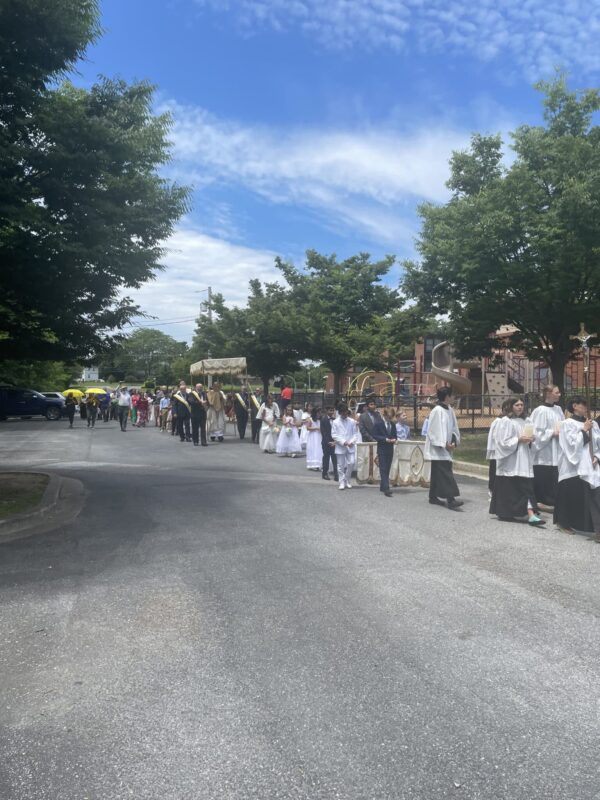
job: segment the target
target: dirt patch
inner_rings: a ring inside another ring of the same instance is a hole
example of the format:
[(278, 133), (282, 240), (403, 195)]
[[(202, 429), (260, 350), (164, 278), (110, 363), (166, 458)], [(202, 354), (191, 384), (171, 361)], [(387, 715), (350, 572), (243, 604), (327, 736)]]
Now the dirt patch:
[(13, 515), (27, 512), (33, 510), (40, 502), (49, 481), (49, 476), (35, 473), (0, 473), (0, 519), (4, 519)]

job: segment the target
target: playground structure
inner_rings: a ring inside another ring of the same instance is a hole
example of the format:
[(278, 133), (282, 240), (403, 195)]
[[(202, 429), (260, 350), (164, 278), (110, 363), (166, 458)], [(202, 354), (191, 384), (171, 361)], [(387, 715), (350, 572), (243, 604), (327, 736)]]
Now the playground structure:
[[(352, 379), (349, 384), (346, 394), (346, 401), (350, 409), (354, 410), (360, 401), (367, 395), (375, 395), (381, 398), (386, 397), (394, 397), (395, 393), (395, 380), (391, 372), (385, 370), (379, 371), (369, 369), (365, 369)], [(386, 380), (374, 382), (375, 377), (385, 375)]]

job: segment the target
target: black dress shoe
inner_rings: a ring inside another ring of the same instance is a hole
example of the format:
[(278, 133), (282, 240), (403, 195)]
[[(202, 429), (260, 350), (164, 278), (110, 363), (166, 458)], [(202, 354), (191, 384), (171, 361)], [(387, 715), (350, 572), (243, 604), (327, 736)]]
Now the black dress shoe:
[(388, 490), (384, 492), (384, 495), (387, 497), (392, 497), (393, 495), (391, 491), (389, 490)]
[(196, 442), (193, 442), (194, 446), (198, 446), (200, 445)]
[(330, 480), (330, 478), (328, 474), (324, 474), (323, 476), (322, 474), (322, 478), (325, 480)]
[(446, 506), (446, 502), (437, 498), (429, 498), (429, 503), (435, 505)]
[(464, 501), (454, 498), (450, 498), (452, 499), (448, 499), (447, 504), (448, 508), (452, 509), (456, 509), (464, 505)]

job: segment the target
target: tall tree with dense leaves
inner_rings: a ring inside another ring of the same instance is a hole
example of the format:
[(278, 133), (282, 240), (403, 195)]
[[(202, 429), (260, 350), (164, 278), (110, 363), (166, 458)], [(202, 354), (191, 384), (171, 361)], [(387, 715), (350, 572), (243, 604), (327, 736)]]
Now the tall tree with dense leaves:
[(250, 281), (247, 305), (242, 308), (226, 306), (221, 294), (213, 295), (211, 304), (212, 318), (204, 316), (199, 319), (192, 347), (192, 354), (195, 360), (211, 357), (229, 357), (246, 356), (249, 374), (259, 377), (263, 385), (263, 391), (267, 393), (270, 380), (275, 376), (291, 372), (298, 368), (298, 360), (305, 355), (306, 339), (297, 308), (291, 302), (289, 290), (276, 283), (261, 284), (258, 279)]
[(306, 255), (305, 269), (301, 270), (278, 258), (277, 262), (291, 290), (290, 301), (301, 319), (300, 326), (309, 340), (305, 347), (306, 356), (324, 362), (334, 374), (334, 393), (339, 396), (342, 375), (354, 364), (366, 358), (370, 361), (380, 358), (386, 348), (384, 318), (399, 306), (398, 292), (380, 282), (388, 273), (395, 260), (391, 255), (377, 262), (371, 262), (369, 254), (362, 253), (340, 262), (335, 255), (326, 256), (309, 249)]
[(129, 375), (141, 380), (155, 379), (160, 384), (174, 382), (179, 376), (176, 372), (174, 365), (179, 363), (179, 359), (184, 358), (189, 350), (185, 342), (179, 341), (159, 330), (151, 328), (142, 328), (137, 330), (129, 336), (116, 348), (108, 359), (100, 365), (101, 373), (107, 377), (111, 375)]
[(600, 127), (593, 125), (593, 116), (600, 108), (600, 95), (596, 89), (579, 92), (570, 91), (563, 75), (553, 81), (539, 83), (536, 88), (544, 92), (544, 126), (521, 126), (512, 135), (515, 160), (508, 168), (502, 165), (501, 137), (474, 136), (470, 151), (453, 154), (448, 185), (454, 194), (446, 206), (422, 205), (420, 210), (423, 226), (418, 245), (421, 261), (407, 263), (404, 290), (434, 313), (449, 315), (455, 346), (462, 356), (485, 355), (500, 341), (494, 335), (502, 324), (515, 327), (508, 344), (549, 365), (555, 382), (562, 387), (565, 365), (579, 345), (570, 337), (577, 333), (580, 321), (596, 332), (600, 319)]
[(153, 278), (161, 267), (163, 244), (186, 207), (187, 190), (161, 178), (157, 170), (168, 161), (168, 117), (151, 114), (153, 88), (144, 82), (132, 84), (104, 79), (88, 91), (55, 82), (71, 69), (98, 34), (97, 4), (92, 0), (54, 0), (49, 4), (32, 0), (5, 0), (0, 6), (0, 259), (0, 358), (85, 359), (109, 347), (107, 332), (122, 327), (140, 309), (123, 293)]

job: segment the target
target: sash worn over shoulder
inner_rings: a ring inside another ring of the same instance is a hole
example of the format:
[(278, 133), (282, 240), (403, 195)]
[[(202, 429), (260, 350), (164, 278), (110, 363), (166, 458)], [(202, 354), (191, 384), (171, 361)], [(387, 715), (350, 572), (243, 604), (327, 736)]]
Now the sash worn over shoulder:
[(192, 411), (189, 403), (180, 393), (181, 392), (178, 392), (173, 395), (174, 398), (188, 409), (188, 411)]
[(204, 405), (204, 401), (203, 400), (195, 390), (192, 390), (191, 393), (198, 401), (202, 406)]
[(240, 393), (236, 393), (235, 396), (238, 401), (242, 407), (244, 411), (248, 411), (247, 406)]
[(250, 394), (250, 398), (257, 412), (260, 408), (260, 405), (257, 399), (254, 394)]

